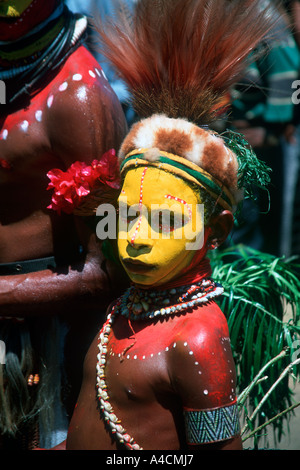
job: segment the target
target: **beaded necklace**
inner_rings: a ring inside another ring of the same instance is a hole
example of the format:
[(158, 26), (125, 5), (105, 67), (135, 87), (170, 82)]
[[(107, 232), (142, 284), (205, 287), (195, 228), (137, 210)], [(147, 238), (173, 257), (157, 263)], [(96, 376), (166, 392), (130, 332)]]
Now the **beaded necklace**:
[(203, 280), (190, 286), (182, 286), (177, 288), (169, 289), (165, 291), (156, 290), (146, 291), (133, 286), (126, 291), (121, 300), (121, 314), (124, 316), (133, 320), (142, 320), (146, 318), (152, 319), (158, 316), (165, 315), (175, 314), (198, 305), (209, 300), (214, 297), (223, 293), (223, 288), (218, 284), (210, 280)]
[[(154, 290), (146, 291), (133, 286), (128, 289), (122, 297), (120, 297), (108, 315), (99, 335), (97, 362), (96, 370), (97, 374), (96, 384), (98, 403), (100, 414), (112, 436), (118, 443), (123, 445), (126, 449), (137, 450), (144, 450), (137, 443), (132, 436), (129, 435), (119, 419), (114, 412), (113, 408), (109, 400), (108, 388), (106, 382), (105, 370), (106, 366), (109, 338), (115, 318), (119, 315), (121, 315), (132, 320), (150, 320), (171, 315), (181, 314), (200, 305), (208, 302), (215, 297), (220, 296), (224, 290), (221, 285), (210, 280), (203, 280), (198, 283), (190, 286), (185, 286), (165, 291)], [(164, 307), (159, 309), (157, 305), (162, 305), (163, 303)]]

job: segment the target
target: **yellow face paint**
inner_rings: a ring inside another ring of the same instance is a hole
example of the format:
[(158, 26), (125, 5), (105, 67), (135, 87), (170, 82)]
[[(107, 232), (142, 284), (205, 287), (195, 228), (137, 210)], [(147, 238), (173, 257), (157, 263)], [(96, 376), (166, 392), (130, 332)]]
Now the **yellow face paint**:
[(151, 286), (157, 286), (165, 283), (178, 276), (180, 272), (190, 264), (195, 252), (192, 248), (195, 241), (200, 239), (204, 229), (203, 218), (199, 197), (184, 180), (162, 170), (151, 167), (139, 167), (129, 170), (126, 174), (119, 199), (120, 215), (118, 241), (118, 246), (120, 259), (131, 280), (138, 285)]
[(3, 17), (20, 17), (22, 13), (26, 10), (33, 0), (0, 0), (0, 16)]

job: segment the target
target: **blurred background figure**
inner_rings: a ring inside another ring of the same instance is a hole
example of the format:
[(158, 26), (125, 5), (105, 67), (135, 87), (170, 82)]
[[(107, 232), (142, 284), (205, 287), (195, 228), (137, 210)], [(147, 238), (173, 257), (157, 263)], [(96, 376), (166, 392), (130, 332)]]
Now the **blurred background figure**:
[[(112, 67), (97, 49), (97, 34), (94, 29), (93, 22), (97, 22), (98, 17), (104, 18), (113, 16), (115, 7), (114, 2), (107, 0), (66, 0), (65, 2), (72, 12), (85, 14), (89, 20), (88, 33), (85, 45), (94, 56), (101, 66), (104, 71), (111, 86), (120, 100), (129, 126), (135, 118), (135, 114), (133, 110), (128, 104), (129, 94), (123, 81), (117, 77), (115, 72)], [(122, 3), (131, 10), (134, 6), (136, 0), (123, 0)]]
[[(297, 138), (294, 143), (296, 167), (295, 172), (296, 173), (295, 180), (295, 188), (293, 206), (293, 223), (291, 237), (291, 253), (300, 254), (300, 168), (300, 159), (299, 155), (300, 151), (300, 142), (299, 123), (300, 119), (299, 96), (299, 92), (296, 101), (296, 124), (298, 124), (297, 129)], [(292, 30), (298, 47), (300, 48), (300, 0), (287, 0), (286, 3), (287, 10), (290, 16), (292, 26)], [(298, 90), (300, 86), (300, 81), (298, 84)]]
[(300, 29), (299, 12), (300, 1), (292, 0), (283, 4), (281, 10), (282, 16), (274, 29), (271, 42), (261, 45), (262, 50), (251, 64), (239, 84), (233, 91), (232, 100), (232, 112), (230, 116), (230, 122), (237, 131), (243, 133), (258, 155), (272, 170), (270, 190), (270, 208), (268, 195), (259, 193), (257, 206), (247, 201), (244, 209), (240, 227), (233, 233), (233, 241), (246, 243), (254, 248), (277, 255), (290, 255), (300, 253), (300, 240), (294, 236), (297, 212), (297, 189), (299, 169), (299, 121), (300, 116), (293, 95), (299, 78), (300, 64), (300, 55), (297, 41)]

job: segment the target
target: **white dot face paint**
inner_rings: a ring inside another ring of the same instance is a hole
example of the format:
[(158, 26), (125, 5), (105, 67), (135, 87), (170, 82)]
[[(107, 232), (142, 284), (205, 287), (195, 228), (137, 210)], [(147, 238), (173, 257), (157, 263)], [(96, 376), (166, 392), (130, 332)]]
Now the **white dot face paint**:
[(92, 78), (96, 78), (96, 74), (91, 70), (89, 70), (89, 74)]
[(4, 129), (2, 133), (2, 136), (3, 140), (6, 140), (8, 135), (8, 130), (6, 129)]

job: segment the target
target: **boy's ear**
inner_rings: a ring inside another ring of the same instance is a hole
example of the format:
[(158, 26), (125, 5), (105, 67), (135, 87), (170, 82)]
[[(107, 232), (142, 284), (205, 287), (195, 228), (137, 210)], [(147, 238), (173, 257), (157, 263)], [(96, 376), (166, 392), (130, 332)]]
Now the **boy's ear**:
[(213, 249), (216, 248), (225, 242), (233, 227), (234, 221), (233, 215), (229, 210), (225, 210), (216, 216), (212, 216), (208, 224), (211, 230), (211, 233), (208, 238), (207, 243), (209, 249)]

